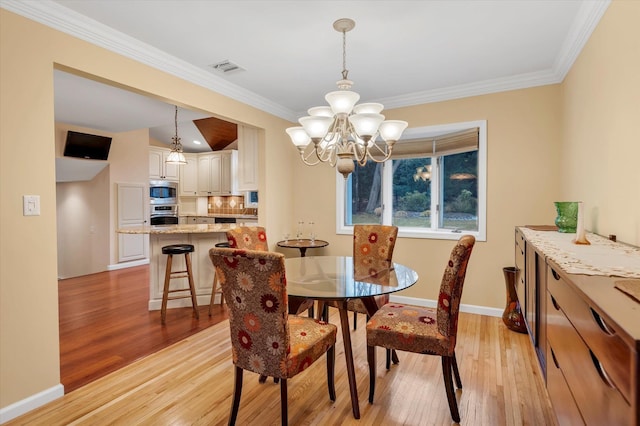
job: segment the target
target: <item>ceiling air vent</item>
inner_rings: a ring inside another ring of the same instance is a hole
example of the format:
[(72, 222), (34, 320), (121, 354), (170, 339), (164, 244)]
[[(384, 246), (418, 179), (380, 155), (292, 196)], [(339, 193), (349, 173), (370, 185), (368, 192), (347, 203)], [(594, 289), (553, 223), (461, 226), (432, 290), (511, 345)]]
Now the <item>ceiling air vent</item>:
[(227, 73), (231, 73), (240, 71), (244, 71), (245, 69), (234, 63), (228, 60), (225, 60), (212, 65), (211, 66), (212, 68), (217, 71), (225, 74)]

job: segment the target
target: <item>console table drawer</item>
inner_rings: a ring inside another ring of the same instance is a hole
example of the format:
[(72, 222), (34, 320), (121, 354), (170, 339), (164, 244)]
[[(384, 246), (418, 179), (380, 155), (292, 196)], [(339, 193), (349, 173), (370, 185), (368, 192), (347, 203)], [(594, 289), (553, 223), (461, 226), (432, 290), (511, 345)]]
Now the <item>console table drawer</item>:
[(579, 333), (581, 337), (603, 366), (609, 375), (611, 380), (624, 396), (627, 401), (632, 401), (631, 377), (630, 372), (632, 364), (632, 356), (631, 349), (625, 343), (597, 312), (581, 299), (578, 295), (553, 268), (548, 267), (548, 290), (562, 309), (564, 313)]
[(567, 384), (556, 357), (551, 344), (547, 343), (547, 389), (557, 417), (559, 426), (572, 425), (584, 425), (584, 421), (576, 404), (572, 394)]
[(609, 378), (609, 373), (597, 357), (584, 342), (565, 314), (564, 308), (555, 298), (550, 291), (547, 292), (547, 337), (550, 345), (553, 349), (556, 361), (572, 393), (576, 403), (585, 422), (589, 425), (629, 425), (632, 421), (632, 414), (631, 407), (624, 398), (615, 385)]

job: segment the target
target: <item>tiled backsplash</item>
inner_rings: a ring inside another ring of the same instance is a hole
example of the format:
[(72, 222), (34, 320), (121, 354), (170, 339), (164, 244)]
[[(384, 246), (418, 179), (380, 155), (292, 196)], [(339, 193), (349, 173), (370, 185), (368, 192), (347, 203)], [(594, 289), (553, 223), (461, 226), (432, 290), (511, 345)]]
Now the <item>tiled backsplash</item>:
[(208, 198), (208, 213), (211, 214), (253, 214), (257, 215), (257, 208), (245, 208), (244, 202), (245, 204), (244, 196), (212, 196)]

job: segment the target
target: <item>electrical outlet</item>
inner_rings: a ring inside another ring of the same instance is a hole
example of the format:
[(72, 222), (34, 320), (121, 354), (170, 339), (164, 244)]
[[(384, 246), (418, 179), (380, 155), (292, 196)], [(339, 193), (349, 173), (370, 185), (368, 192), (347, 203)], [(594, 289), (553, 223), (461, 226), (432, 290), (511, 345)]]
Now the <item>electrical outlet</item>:
[(23, 216), (40, 216), (40, 195), (23, 195)]

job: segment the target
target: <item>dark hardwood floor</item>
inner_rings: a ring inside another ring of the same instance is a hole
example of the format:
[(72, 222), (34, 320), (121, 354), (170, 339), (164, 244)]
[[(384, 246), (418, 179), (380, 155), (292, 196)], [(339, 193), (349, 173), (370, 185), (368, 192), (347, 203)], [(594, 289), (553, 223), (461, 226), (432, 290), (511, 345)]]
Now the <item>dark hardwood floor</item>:
[(148, 311), (149, 289), (149, 266), (136, 267), (67, 279), (59, 280), (59, 318), (61, 379), (66, 394), (124, 366), (198, 332), (227, 318), (227, 309), (216, 305), (212, 316), (208, 316), (208, 305), (199, 307), (200, 320), (193, 318), (191, 308), (168, 309), (165, 327), (160, 324), (160, 311)]

